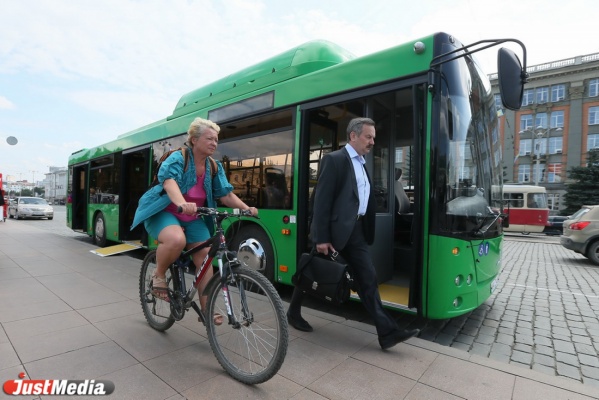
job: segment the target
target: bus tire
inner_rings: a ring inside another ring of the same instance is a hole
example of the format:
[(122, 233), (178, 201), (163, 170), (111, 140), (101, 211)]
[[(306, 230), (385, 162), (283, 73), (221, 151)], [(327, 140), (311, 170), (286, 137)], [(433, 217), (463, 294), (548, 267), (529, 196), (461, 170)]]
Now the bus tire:
[[(262, 228), (255, 225), (249, 225), (241, 228), (239, 232), (232, 238), (230, 249), (238, 252), (238, 257), (241, 264), (259, 272), (265, 276), (271, 283), (274, 283), (274, 252), (270, 240)], [(263, 257), (259, 256), (263, 252)], [(252, 255), (253, 251), (256, 255)]]
[(105, 247), (107, 243), (106, 230), (106, 224), (105, 219), (103, 213), (99, 212), (96, 216), (94, 220), (93, 233), (93, 239), (95, 244), (100, 247)]
[(590, 260), (596, 265), (599, 265), (599, 240), (590, 244), (587, 250), (586, 257)]

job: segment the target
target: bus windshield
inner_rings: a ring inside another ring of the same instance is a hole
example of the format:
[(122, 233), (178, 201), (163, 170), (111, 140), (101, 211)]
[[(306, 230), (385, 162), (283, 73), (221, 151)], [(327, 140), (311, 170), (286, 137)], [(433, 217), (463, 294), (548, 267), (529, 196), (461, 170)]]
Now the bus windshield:
[(464, 57), (444, 65), (442, 69), (444, 78), (442, 82), (446, 96), (445, 103), (447, 118), (446, 124), (448, 141), (448, 147), (444, 165), (439, 166), (446, 171), (446, 220), (448, 224), (447, 229), (452, 232), (460, 231), (471, 232), (480, 226), (481, 220), (494, 215), (500, 206), (494, 199), (501, 199), (501, 193), (492, 193), (501, 189), (501, 152), (496, 109), (490, 83), (473, 58)]

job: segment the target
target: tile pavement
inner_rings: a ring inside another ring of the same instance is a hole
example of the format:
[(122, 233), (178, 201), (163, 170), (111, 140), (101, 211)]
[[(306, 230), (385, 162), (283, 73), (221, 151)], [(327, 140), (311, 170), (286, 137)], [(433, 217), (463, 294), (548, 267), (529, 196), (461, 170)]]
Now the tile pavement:
[(430, 326), (419, 337), (485, 357), (580, 382), (599, 388), (599, 268), (584, 257), (559, 245), (559, 241), (540, 237), (532, 237), (525, 241), (521, 238), (508, 237), (504, 244), (502, 281), (494, 295), (478, 309), (469, 314), (447, 321), (439, 321), (439, 327)]
[[(227, 398), (276, 399), (599, 399), (599, 389), (585, 384), (416, 338), (411, 339), (387, 351), (380, 351), (372, 326), (308, 308), (304, 313), (316, 329), (311, 334), (290, 329), (291, 339), (285, 363), (275, 378), (261, 385), (247, 386), (234, 381), (223, 372), (212, 354), (203, 329), (193, 316), (186, 317), (165, 333), (154, 332), (145, 322), (137, 298), (137, 277), (140, 261), (125, 255), (102, 258), (88, 252), (95, 247), (87, 241), (51, 234), (13, 220), (0, 225), (0, 382), (16, 378), (23, 370), (31, 379), (105, 379), (115, 382), (114, 399), (223, 399)], [(0, 398), (10, 398), (1, 392)]]

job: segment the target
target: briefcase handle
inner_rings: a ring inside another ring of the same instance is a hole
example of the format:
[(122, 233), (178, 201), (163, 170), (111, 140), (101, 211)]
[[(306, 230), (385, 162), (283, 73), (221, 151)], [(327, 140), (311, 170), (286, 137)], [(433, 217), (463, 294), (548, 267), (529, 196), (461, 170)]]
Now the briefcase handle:
[(310, 253), (312, 256), (317, 255), (325, 256), (325, 257), (329, 257), (334, 261), (338, 261), (337, 258), (339, 256), (339, 252), (337, 251), (335, 251), (326, 256), (323, 254), (322, 254), (317, 251), (315, 246), (313, 246), (311, 251)]

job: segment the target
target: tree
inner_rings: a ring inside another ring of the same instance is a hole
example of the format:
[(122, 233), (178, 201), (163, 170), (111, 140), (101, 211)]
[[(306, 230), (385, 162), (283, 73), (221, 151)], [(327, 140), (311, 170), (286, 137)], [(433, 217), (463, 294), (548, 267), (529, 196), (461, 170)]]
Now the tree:
[(567, 192), (564, 196), (564, 201), (566, 208), (561, 211), (562, 215), (571, 215), (580, 209), (582, 205), (594, 205), (599, 204), (599, 149), (593, 149), (588, 152), (587, 163), (586, 167), (572, 167), (568, 172), (568, 178), (573, 182), (567, 184)]
[(39, 197), (44, 197), (45, 191), (44, 187), (34, 187), (33, 191), (34, 195), (34, 196)]

